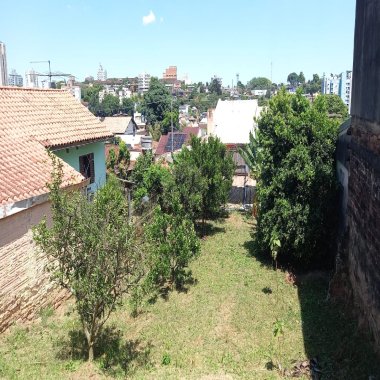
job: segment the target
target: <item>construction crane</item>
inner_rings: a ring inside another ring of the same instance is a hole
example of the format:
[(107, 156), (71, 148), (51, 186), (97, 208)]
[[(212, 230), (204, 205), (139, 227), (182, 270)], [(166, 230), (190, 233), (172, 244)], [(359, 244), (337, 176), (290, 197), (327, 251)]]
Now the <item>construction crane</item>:
[(49, 69), (49, 70), (48, 74), (36, 73), (34, 73), (38, 76), (45, 76), (49, 77), (49, 86), (51, 85), (52, 81), (52, 77), (67, 77), (72, 76), (71, 74), (56, 72), (52, 73), (51, 70), (51, 61), (49, 60), (45, 61), (32, 61), (29, 63), (48, 63)]

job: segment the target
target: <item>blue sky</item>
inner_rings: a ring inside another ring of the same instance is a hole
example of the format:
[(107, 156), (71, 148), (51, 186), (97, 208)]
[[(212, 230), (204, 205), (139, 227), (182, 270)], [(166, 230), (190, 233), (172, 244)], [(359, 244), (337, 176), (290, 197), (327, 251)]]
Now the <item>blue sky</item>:
[[(223, 78), (223, 84), (227, 85), (236, 80), (236, 73), (240, 73), (240, 80), (245, 83), (254, 76), (271, 76), (271, 62), (274, 83), (285, 82), (289, 73), (303, 71), (307, 80), (315, 73), (338, 73), (352, 68), (355, 9), (355, 0), (195, 0), (189, 1), (175, 0), (1, 0), (0, 40), (6, 44), (8, 69), (14, 68), (23, 75), (31, 66), (40, 71), (47, 71), (47, 64), (29, 64), (30, 61), (51, 60), (52, 70), (70, 73), (82, 81), (87, 74), (96, 77), (99, 62), (107, 69), (109, 77), (135, 76), (144, 71), (159, 77), (168, 65), (177, 65), (179, 78), (187, 73), (192, 81), (206, 81), (215, 74)], [(149, 16), (145, 20), (150, 23), (143, 24), (143, 16)]]

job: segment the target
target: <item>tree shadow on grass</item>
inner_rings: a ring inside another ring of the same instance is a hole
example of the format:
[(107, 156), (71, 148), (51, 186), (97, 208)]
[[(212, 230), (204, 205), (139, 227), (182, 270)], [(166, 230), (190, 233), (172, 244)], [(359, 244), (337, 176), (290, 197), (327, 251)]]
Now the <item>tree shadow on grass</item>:
[(174, 284), (168, 283), (166, 282), (161, 284), (157, 291), (155, 292), (149, 297), (148, 302), (150, 304), (154, 304), (159, 297), (168, 302), (171, 292), (176, 291), (179, 293), (183, 293), (187, 294), (191, 287), (198, 284), (198, 280), (193, 276), (193, 272), (190, 270), (186, 270), (182, 275), (180, 279)]
[(263, 267), (269, 268), (273, 269), (273, 262), (269, 256), (269, 255), (263, 253), (258, 250), (255, 244), (255, 242), (252, 238), (252, 240), (243, 242), (243, 246), (247, 252), (247, 256), (255, 258)]
[[(152, 364), (150, 358), (150, 354), (152, 346), (149, 341), (145, 346), (139, 339), (124, 341), (121, 331), (113, 327), (105, 327), (100, 334), (94, 349), (94, 356), (96, 361), (98, 361), (102, 370), (111, 376), (116, 376), (120, 371), (127, 375), (131, 375), (140, 367), (150, 367)], [(82, 330), (73, 330), (69, 332), (68, 339), (66, 338), (56, 343), (59, 350), (56, 357), (61, 360), (87, 360), (88, 355), (86, 338)]]
[(221, 233), (225, 233), (226, 231), (225, 227), (221, 227), (217, 226), (210, 222), (205, 222), (204, 225), (201, 222), (197, 223), (199, 222), (195, 223), (195, 230), (199, 238), (204, 238), (213, 236), (216, 234)]
[(327, 272), (311, 272), (301, 276), (298, 280), (298, 293), (301, 309), (302, 325), (305, 351), (309, 359), (316, 358), (322, 373), (321, 379), (359, 379), (380, 378), (380, 363), (371, 345), (369, 337), (358, 330), (357, 323), (347, 308), (326, 299), (328, 288), (329, 277)]

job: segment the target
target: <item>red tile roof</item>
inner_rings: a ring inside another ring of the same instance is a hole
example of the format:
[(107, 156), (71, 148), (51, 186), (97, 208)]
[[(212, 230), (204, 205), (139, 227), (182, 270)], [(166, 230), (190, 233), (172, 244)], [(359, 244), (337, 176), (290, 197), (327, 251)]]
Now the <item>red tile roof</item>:
[[(28, 89), (13, 87), (0, 87), (0, 202), (2, 206), (43, 194), (47, 192), (46, 183), (50, 180), (51, 164), (46, 148), (61, 148), (65, 146), (94, 141), (104, 140), (112, 135), (100, 122), (97, 118), (65, 91), (55, 90)], [(81, 183), (85, 178), (63, 161), (64, 185)]]

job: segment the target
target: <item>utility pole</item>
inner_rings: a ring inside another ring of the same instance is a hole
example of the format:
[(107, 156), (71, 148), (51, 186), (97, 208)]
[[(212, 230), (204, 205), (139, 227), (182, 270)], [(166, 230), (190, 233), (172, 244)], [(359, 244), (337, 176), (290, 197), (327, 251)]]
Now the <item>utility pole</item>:
[(171, 154), (173, 157), (174, 144), (173, 127), (173, 115), (172, 108), (173, 98), (171, 95)]

